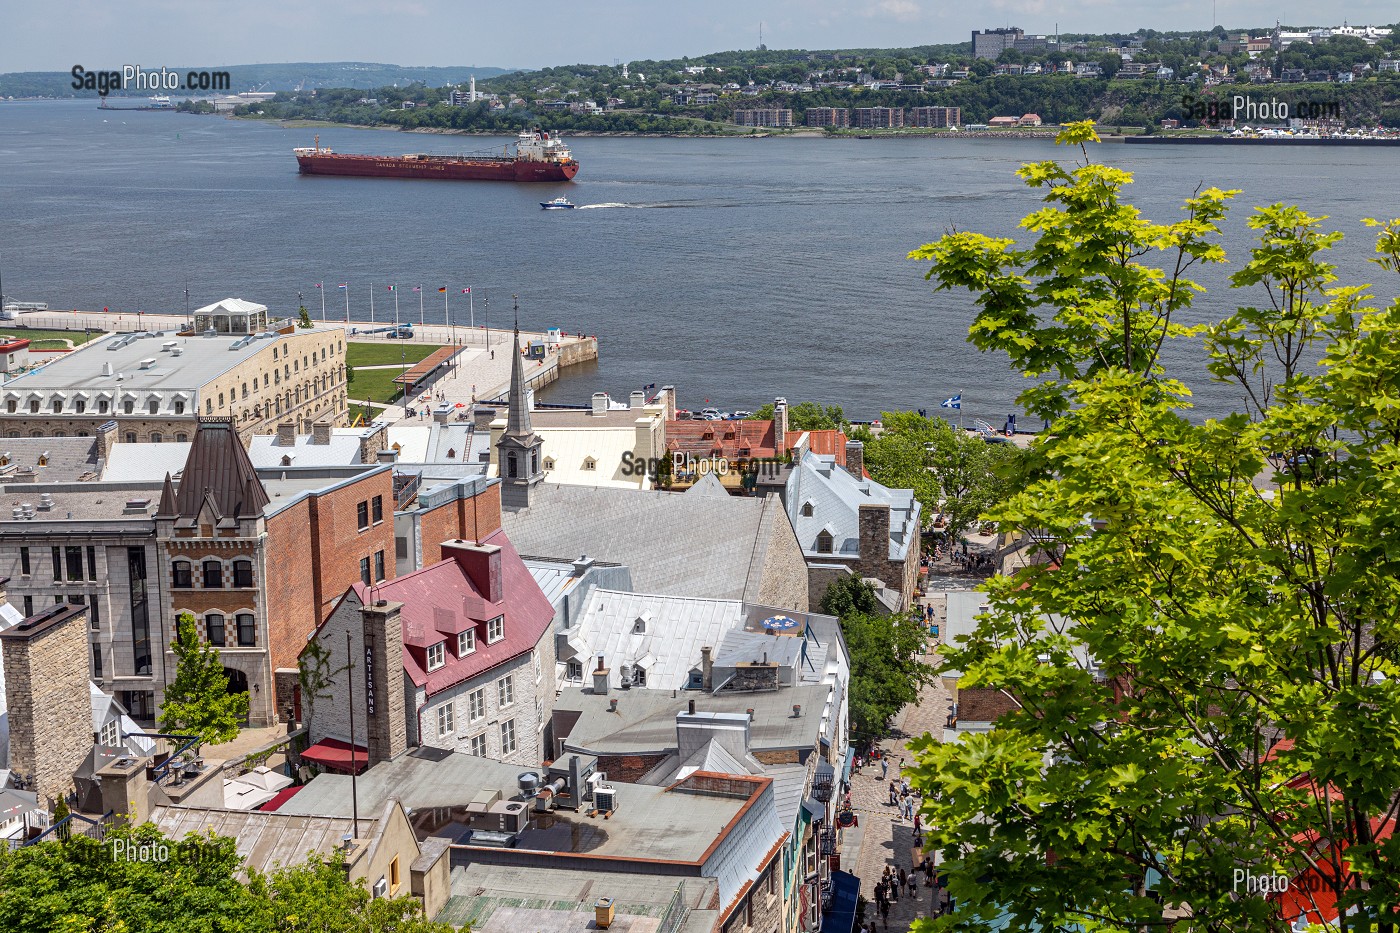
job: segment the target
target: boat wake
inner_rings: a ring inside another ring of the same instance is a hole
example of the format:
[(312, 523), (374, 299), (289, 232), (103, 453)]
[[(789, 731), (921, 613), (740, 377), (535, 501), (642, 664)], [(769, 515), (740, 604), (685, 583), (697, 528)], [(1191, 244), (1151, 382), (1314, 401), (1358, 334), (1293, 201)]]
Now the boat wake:
[(640, 207), (643, 205), (635, 205), (619, 202), (608, 202), (595, 204), (577, 205), (575, 209), (590, 209), (613, 208), (623, 208)]

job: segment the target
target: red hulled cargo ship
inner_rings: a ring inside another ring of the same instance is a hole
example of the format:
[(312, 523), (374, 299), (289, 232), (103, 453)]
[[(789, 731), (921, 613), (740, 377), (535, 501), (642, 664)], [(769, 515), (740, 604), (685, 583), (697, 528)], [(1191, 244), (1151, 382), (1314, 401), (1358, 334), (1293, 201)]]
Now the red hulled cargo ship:
[(503, 155), (472, 155), (450, 156), (418, 153), (399, 156), (380, 156), (356, 154), (338, 154), (327, 148), (320, 147), (318, 136), (315, 146), (293, 149), (302, 174), (372, 177), (427, 178), (454, 180), (494, 180), (524, 182), (555, 182), (572, 180), (580, 166), (562, 141), (538, 130), (522, 131), (516, 142), (514, 155), (507, 150)]

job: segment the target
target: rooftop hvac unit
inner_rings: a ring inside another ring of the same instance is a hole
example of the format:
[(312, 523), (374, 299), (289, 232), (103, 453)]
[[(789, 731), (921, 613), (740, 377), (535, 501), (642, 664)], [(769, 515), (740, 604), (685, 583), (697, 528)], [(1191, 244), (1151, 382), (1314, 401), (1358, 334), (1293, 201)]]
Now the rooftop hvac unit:
[(594, 805), (597, 810), (608, 812), (616, 810), (616, 792), (613, 786), (599, 783), (595, 788), (594, 795)]
[(500, 801), (493, 805), (489, 812), (497, 815), (499, 822), (499, 832), (510, 834), (518, 834), (528, 828), (529, 812), (527, 803), (518, 801)]
[(386, 878), (381, 877), (375, 884), (373, 888), (373, 896), (376, 898), (386, 897), (388, 893), (388, 883)]

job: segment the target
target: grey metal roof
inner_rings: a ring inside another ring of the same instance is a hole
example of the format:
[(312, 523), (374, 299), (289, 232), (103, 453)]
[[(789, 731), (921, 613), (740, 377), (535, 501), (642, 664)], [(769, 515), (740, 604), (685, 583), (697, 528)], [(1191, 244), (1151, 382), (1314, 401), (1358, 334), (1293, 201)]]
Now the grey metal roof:
[[(95, 437), (72, 437), (68, 438), (0, 438), (0, 454), (6, 462), (0, 469), (0, 483), (13, 482), (15, 472), (33, 470), (37, 475), (36, 482), (70, 482), (97, 470), (98, 462)], [(40, 466), (40, 459), (46, 455), (46, 465)]]
[(677, 495), (669, 492), (552, 484), (546, 483), (532, 490), (528, 509), (503, 512), (503, 527), (522, 553), (570, 558), (585, 553), (602, 560), (628, 565), (637, 590), (676, 596), (757, 600), (763, 581), (763, 571), (775, 520), (786, 521), (781, 504), (771, 499)]
[(297, 435), (292, 445), (280, 445), (275, 435), (257, 435), (252, 437), (248, 452), (254, 466), (260, 468), (287, 465), (306, 466), (360, 464), (360, 445), (363, 432), (355, 429), (338, 429), (332, 431), (329, 444), (314, 444), (314, 435)]
[(104, 483), (120, 483), (158, 480), (168, 473), (174, 475), (183, 470), (188, 457), (191, 444), (187, 442), (173, 442), (151, 443), (140, 442), (136, 443), (115, 443), (110, 449), (102, 470), (101, 479)]
[[(870, 479), (859, 479), (835, 463), (835, 457), (810, 453), (802, 458), (789, 475), (783, 496), (788, 515), (805, 555), (815, 557), (838, 555), (855, 557), (859, 554), (859, 513), (861, 505), (886, 503), (890, 508), (890, 535), (889, 556), (890, 560), (903, 560), (911, 545), (918, 547), (920, 528), (920, 506), (912, 490), (888, 488)], [(817, 549), (817, 537), (824, 529), (833, 536), (833, 549), (828, 553)], [(805, 505), (811, 505), (811, 515), (803, 515)]]
[[(340, 846), (345, 835), (352, 833), (353, 821), (349, 818), (289, 814), (281, 811), (273, 812), (170, 806), (157, 806), (149, 818), (169, 839), (182, 840), (189, 832), (202, 836), (211, 831), (216, 835), (232, 837), (236, 842), (236, 851), (243, 860), (239, 876), (246, 878), (246, 869), (251, 868), (264, 872), (276, 867), (302, 864), (310, 852), (328, 854)], [(378, 833), (378, 820), (361, 815), (358, 838), (372, 838)], [(366, 808), (363, 812), (379, 812), (379, 808)]]
[[(699, 691), (682, 691), (673, 697), (670, 690), (634, 689), (599, 695), (578, 685), (565, 685), (555, 703), (555, 710), (579, 711), (579, 717), (565, 740), (566, 749), (580, 752), (620, 754), (664, 753), (677, 748), (676, 715), (686, 710), (692, 698), (701, 712), (743, 713), (751, 707), (755, 712), (750, 731), (750, 748), (757, 751), (814, 747), (823, 730), (821, 711), (833, 688), (827, 684), (806, 684), (773, 692), (705, 694)], [(793, 704), (802, 706), (802, 715), (793, 715)], [(610, 710), (610, 700), (618, 700), (616, 711)]]

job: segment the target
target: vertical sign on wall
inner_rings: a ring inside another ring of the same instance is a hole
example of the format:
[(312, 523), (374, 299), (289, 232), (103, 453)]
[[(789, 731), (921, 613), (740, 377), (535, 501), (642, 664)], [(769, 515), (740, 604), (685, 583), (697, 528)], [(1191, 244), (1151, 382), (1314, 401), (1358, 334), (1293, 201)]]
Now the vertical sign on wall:
[(376, 694), (374, 682), (374, 664), (372, 640), (366, 635), (365, 642), (365, 663), (366, 697), (367, 712), (369, 716), (375, 716), (375, 700)]

